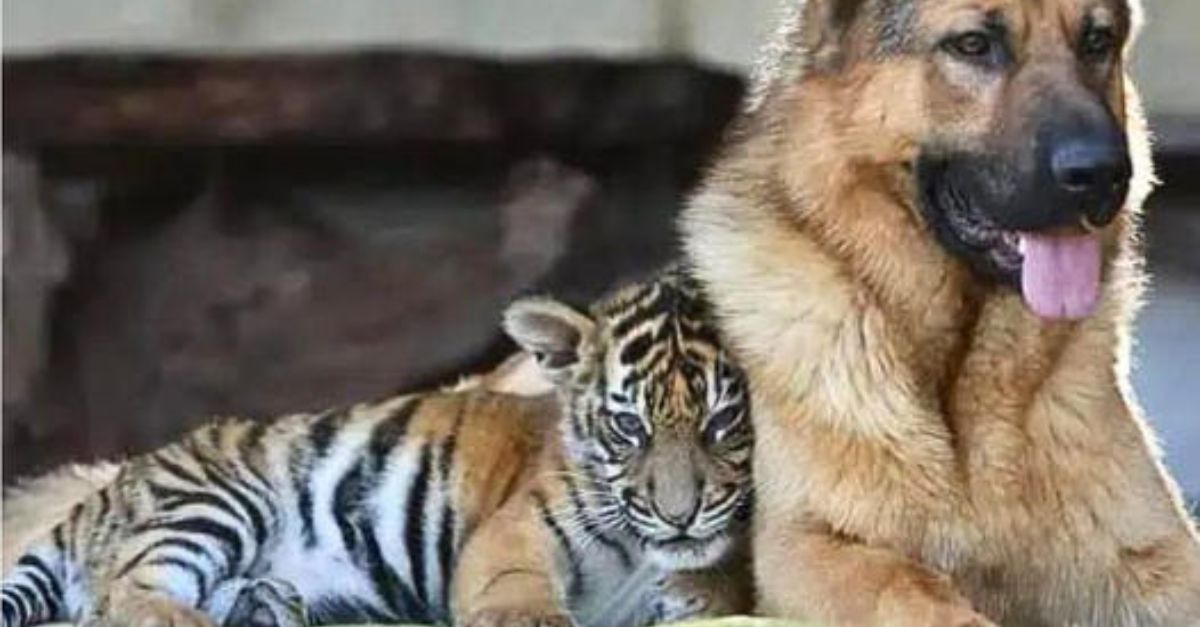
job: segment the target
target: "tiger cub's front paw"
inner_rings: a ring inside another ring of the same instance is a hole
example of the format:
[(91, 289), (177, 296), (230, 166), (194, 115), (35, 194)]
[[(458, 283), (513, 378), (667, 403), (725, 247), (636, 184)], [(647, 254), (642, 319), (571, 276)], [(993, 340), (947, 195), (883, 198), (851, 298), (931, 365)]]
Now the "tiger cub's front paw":
[(459, 623), (459, 627), (573, 627), (574, 623), (569, 616), (561, 612), (520, 609), (491, 609), (478, 611), (471, 614)]
[(652, 612), (653, 616), (652, 623), (679, 622), (702, 617), (718, 615), (712, 606), (712, 601), (708, 596), (698, 592), (678, 591), (664, 591), (653, 603)]
[(653, 599), (650, 609), (650, 622), (655, 623), (684, 621), (699, 618), (708, 618), (741, 614), (752, 609), (752, 592), (747, 585), (725, 575), (722, 570), (676, 572), (668, 574), (656, 582)]

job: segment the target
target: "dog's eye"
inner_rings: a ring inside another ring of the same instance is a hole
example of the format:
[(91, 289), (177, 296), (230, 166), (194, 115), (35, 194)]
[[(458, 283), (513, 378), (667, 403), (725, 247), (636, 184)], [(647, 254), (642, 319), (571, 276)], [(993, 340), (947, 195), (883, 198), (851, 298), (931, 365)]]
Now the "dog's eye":
[(990, 56), (993, 51), (994, 42), (987, 33), (979, 31), (972, 31), (952, 37), (942, 44), (946, 50), (958, 56), (969, 59), (980, 59)]
[(1114, 34), (1110, 29), (1104, 28), (1092, 28), (1085, 32), (1080, 43), (1080, 50), (1083, 56), (1092, 59), (1100, 59), (1105, 58), (1111, 53), (1115, 46), (1116, 38)]

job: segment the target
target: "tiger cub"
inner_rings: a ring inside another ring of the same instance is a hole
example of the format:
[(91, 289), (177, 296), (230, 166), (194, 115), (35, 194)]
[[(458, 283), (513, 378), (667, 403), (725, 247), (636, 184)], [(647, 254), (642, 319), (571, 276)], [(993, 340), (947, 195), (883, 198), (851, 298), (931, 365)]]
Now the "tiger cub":
[(583, 313), (548, 298), (519, 299), (505, 312), (504, 329), (532, 357), (555, 393), (531, 398), (476, 388), (403, 396), (346, 410), (284, 417), (270, 423), (231, 419), (213, 423), (164, 448), (123, 463), (112, 480), (79, 503), (48, 534), (28, 546), (2, 585), (4, 627), (67, 619), (111, 627), (243, 625), (282, 627), (362, 621), (422, 621), (476, 626), (633, 625), (749, 610), (748, 563), (742, 545), (751, 496), (748, 397), (744, 377), (719, 346), (706, 305), (691, 279), (671, 269), (650, 281), (622, 290)]

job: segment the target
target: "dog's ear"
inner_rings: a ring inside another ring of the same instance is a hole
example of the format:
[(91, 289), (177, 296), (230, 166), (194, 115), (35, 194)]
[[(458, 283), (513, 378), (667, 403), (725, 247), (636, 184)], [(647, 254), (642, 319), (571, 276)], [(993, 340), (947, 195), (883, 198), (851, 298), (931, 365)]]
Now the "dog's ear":
[(521, 348), (532, 354), (547, 378), (557, 384), (568, 382), (591, 357), (595, 323), (591, 318), (560, 302), (548, 298), (532, 297), (517, 300), (506, 309), (503, 320), (503, 329)]
[[(868, 0), (801, 0), (802, 4), (800, 11), (798, 28), (794, 44), (805, 54), (807, 67), (820, 71), (835, 69), (841, 66), (847, 52), (849, 32), (862, 11)], [(914, 0), (897, 0), (901, 2), (908, 2)]]

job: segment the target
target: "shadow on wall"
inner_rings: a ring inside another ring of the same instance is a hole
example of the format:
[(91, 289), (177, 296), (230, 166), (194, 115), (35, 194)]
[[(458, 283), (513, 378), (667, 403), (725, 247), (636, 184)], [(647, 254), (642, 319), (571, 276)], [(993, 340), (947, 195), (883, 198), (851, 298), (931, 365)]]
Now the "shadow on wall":
[[(118, 234), (77, 251), (72, 279), (58, 302), (53, 329), (41, 328), (66, 277), (68, 246), (47, 222), (41, 206), (28, 197), (4, 213), (15, 245), (6, 246), (6, 300), (19, 306), (5, 310), (6, 337), (53, 338), (52, 347), (33, 340), (5, 345), (6, 445), (61, 434), (71, 439), (73, 454), (115, 455), (161, 442), (214, 413), (271, 414), (363, 399), (436, 378), (481, 355), (495, 341), (495, 312), (516, 292), (538, 283), (563, 256), (571, 223), (597, 192), (590, 177), (547, 158), (518, 163), (495, 190), (480, 180), (442, 202), (397, 190), (391, 197), (353, 198), (317, 190), (291, 189), (286, 197), (271, 199), (234, 189), (238, 182), (214, 180), (201, 196), (155, 224), (108, 225)], [(28, 189), (35, 166), (8, 158), (5, 188)], [(26, 463), (35, 461), (18, 450), (4, 457)], [(44, 364), (52, 375), (38, 382), (34, 375)]]
[(508, 63), (424, 53), (382, 51), (285, 56), (190, 58), (73, 56), (4, 61), (6, 150), (6, 221), (23, 240), (5, 244), (5, 293), (22, 303), (5, 311), (5, 336), (31, 340), (5, 344), (5, 471), (9, 477), (62, 461), (129, 454), (163, 442), (217, 414), (269, 416), (348, 403), (445, 381), (498, 359), (509, 350), (498, 336), (499, 310), (516, 293), (543, 288), (581, 303), (625, 276), (645, 271), (670, 256), (673, 211), (741, 98), (741, 81), (727, 74), (677, 62), (608, 62), (573, 58)]

